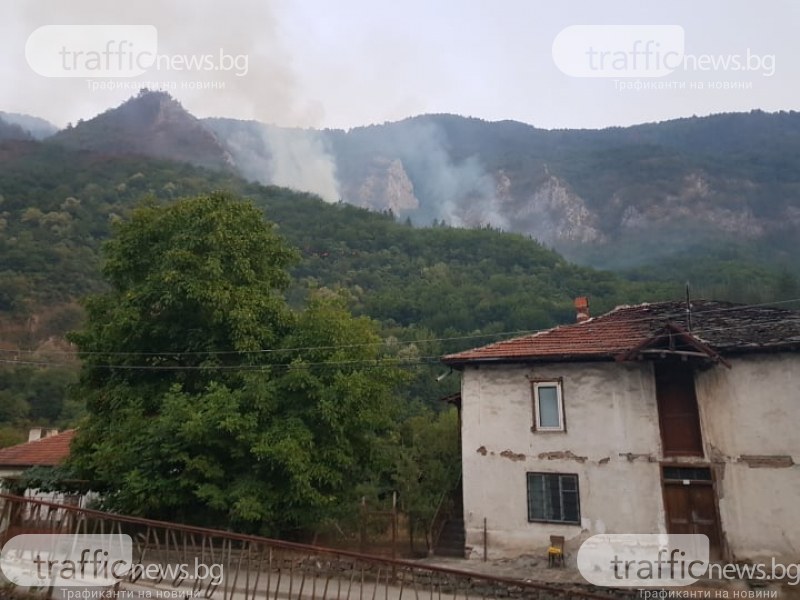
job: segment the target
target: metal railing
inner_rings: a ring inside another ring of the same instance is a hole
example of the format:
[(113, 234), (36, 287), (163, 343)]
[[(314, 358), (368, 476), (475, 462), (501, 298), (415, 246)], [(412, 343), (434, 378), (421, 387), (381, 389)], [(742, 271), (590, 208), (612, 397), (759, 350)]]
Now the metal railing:
[[(222, 600), (334, 599), (339, 600), (465, 600), (494, 598), (553, 599), (583, 598), (599, 600), (632, 596), (628, 590), (602, 589), (572, 583), (552, 584), (498, 577), (461, 570), (277, 540), (262, 537), (120, 515), (15, 496), (0, 494), (0, 544), (22, 533), (130, 535), (133, 542), (134, 562), (143, 565), (189, 565), (189, 573), (163, 568), (156, 577), (129, 577), (118, 585), (117, 597), (135, 598), (144, 589), (170, 591), (172, 598), (177, 594)], [(222, 578), (192, 576), (212, 572), (215, 567)]]

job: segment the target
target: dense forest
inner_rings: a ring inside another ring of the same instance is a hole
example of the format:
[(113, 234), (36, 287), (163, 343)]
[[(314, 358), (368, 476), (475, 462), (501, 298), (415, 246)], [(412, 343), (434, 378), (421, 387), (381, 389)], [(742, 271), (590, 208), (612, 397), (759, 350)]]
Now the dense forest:
[(749, 258), (747, 246), (686, 247), (685, 253), (653, 265), (615, 273), (577, 266), (529, 237), (488, 228), (459, 230), (441, 222), (418, 228), (388, 212), (377, 213), (342, 203), (327, 203), (312, 195), (248, 182), (229, 173), (135, 156), (109, 156), (21, 139), (0, 144), (0, 355), (5, 366), (0, 371), (0, 445), (17, 441), (30, 423), (68, 426), (80, 413), (80, 398), (70, 398), (65, 390), (74, 382), (76, 362), (64, 334), (79, 327), (85, 315), (79, 301), (87, 294), (103, 291), (100, 249), (114, 222), (122, 220), (146, 197), (162, 203), (215, 190), (227, 190), (254, 202), (302, 258), (292, 271), (293, 284), (286, 294), (291, 305), (302, 306), (312, 292), (326, 288), (346, 298), (348, 311), (376, 319), (386, 343), (408, 358), (409, 382), (403, 387), (401, 402), (437, 406), (436, 399), (458, 388), (456, 376), (435, 382), (444, 369), (437, 363), (439, 355), (513, 334), (545, 328), (574, 320), (573, 297), (587, 294), (595, 315), (619, 304), (682, 297), (688, 280), (694, 295), (741, 301), (766, 301), (798, 297), (797, 275), (780, 267), (770, 269)]

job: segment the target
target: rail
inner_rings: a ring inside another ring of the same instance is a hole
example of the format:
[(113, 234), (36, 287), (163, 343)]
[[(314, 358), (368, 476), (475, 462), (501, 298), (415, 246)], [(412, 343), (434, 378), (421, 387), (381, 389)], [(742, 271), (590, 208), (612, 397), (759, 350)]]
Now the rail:
[(222, 576), (217, 578), (187, 576), (185, 572), (171, 571), (176, 576), (164, 576), (168, 569), (161, 569), (157, 577), (127, 578), (117, 588), (117, 598), (173, 598), (191, 596), (220, 600), (336, 599), (342, 600), (457, 600), (518, 598), (543, 600), (581, 598), (596, 600), (632, 596), (628, 590), (603, 589), (573, 584), (553, 584), (498, 577), (461, 570), (375, 556), (224, 531), (120, 515), (0, 493), (0, 545), (14, 536), (27, 533), (129, 535), (133, 539), (134, 563), (145, 565), (193, 565), (192, 575), (212, 573), (215, 567)]

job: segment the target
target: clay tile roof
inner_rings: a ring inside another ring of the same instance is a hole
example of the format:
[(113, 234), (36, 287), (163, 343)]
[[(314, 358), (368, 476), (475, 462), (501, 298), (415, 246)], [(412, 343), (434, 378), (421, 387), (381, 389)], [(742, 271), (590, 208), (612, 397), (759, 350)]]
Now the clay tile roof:
[(60, 464), (70, 455), (70, 445), (76, 430), (68, 430), (61, 433), (42, 439), (0, 449), (0, 467), (54, 466)]
[(731, 303), (703, 300), (691, 301), (691, 325), (688, 321), (685, 301), (674, 301), (618, 307), (606, 314), (583, 322), (560, 326), (552, 329), (495, 343), (442, 357), (442, 362), (453, 366), (474, 362), (517, 362), (571, 360), (611, 360), (638, 347), (658, 335), (669, 323), (689, 332), (693, 338), (723, 355), (743, 352), (800, 349), (800, 312), (772, 307), (739, 305)]

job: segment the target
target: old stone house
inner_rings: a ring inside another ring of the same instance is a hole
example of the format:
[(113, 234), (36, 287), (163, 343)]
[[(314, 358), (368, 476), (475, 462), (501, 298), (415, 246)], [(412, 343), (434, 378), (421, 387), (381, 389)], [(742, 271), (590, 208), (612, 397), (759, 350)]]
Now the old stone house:
[(586, 299), (579, 299), (576, 323), (443, 357), (443, 362), (462, 373), (461, 407), (464, 529), (468, 554), (497, 557), (536, 553), (547, 547), (550, 535), (563, 535), (573, 553), (582, 541), (597, 533), (702, 533), (708, 535), (715, 555), (732, 560), (772, 558), (795, 561), (800, 550), (800, 312), (765, 306), (746, 306), (712, 301), (666, 302), (619, 307), (601, 316), (589, 319)]

